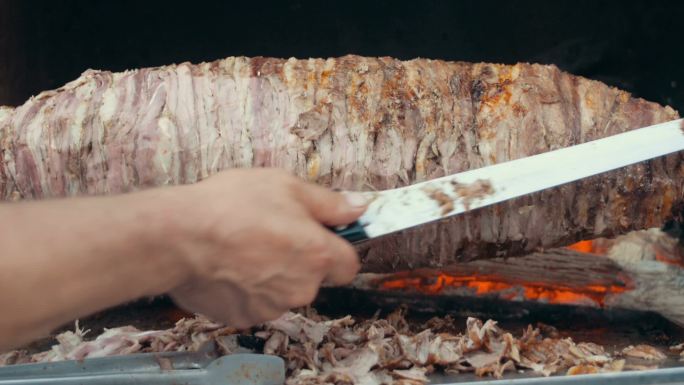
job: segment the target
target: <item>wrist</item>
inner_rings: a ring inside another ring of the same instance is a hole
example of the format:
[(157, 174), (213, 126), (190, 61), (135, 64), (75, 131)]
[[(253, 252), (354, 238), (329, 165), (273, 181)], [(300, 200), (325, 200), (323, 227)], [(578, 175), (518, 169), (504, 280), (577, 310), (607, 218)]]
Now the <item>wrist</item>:
[(148, 254), (146, 257), (151, 261), (155, 271), (154, 275), (162, 275), (161, 283), (148, 295), (157, 295), (165, 293), (189, 281), (195, 274), (195, 270), (189, 256), (189, 247), (192, 236), (185, 223), (185, 203), (178, 197), (177, 190), (184, 187), (175, 187), (171, 188), (159, 188), (131, 194), (131, 198), (135, 199), (136, 215), (142, 226), (142, 236), (144, 247)]

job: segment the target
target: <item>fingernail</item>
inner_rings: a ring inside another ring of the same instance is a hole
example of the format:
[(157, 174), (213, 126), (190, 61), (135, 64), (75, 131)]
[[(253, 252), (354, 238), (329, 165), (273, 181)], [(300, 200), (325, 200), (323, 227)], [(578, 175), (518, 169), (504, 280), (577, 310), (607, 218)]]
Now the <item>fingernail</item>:
[(367, 205), (368, 201), (368, 200), (363, 194), (359, 193), (345, 193), (345, 196), (349, 205), (355, 208), (359, 207), (363, 207)]

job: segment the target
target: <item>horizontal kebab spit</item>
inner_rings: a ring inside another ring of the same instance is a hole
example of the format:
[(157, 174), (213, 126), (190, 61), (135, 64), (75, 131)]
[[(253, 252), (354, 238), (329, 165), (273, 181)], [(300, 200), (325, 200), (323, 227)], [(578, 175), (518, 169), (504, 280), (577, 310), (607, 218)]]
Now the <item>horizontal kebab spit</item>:
[[(346, 56), (341, 58), (308, 60), (232, 57), (208, 63), (174, 65), (115, 73), (91, 70), (59, 89), (41, 93), (17, 108), (0, 107), (0, 196), (4, 201), (95, 194), (114, 194), (156, 186), (193, 183), (225, 169), (240, 167), (280, 167), (314, 183), (341, 189), (370, 191), (399, 187), (434, 178), (533, 155), (678, 118), (675, 110), (632, 97), (628, 93), (595, 81), (567, 74), (554, 66), (527, 64), (508, 65)], [(365, 243), (359, 246), (364, 272), (380, 273), (420, 267), (439, 268), (468, 260), (521, 255), (582, 240), (660, 226), (681, 208), (684, 176), (682, 154), (674, 154)]]

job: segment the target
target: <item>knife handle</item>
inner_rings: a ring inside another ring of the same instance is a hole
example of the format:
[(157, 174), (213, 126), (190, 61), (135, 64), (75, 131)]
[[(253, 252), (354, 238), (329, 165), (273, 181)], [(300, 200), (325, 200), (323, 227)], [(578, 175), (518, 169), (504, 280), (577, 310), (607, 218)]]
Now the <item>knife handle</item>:
[(360, 242), (369, 239), (368, 235), (365, 231), (364, 226), (357, 221), (356, 221), (348, 225), (344, 226), (333, 227), (329, 229), (335, 233), (335, 234), (343, 238), (352, 244)]

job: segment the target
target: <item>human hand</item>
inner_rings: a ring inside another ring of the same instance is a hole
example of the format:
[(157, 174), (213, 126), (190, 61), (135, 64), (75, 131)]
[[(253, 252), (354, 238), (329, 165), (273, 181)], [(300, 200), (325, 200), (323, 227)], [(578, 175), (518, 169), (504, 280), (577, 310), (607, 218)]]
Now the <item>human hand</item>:
[(175, 244), (179, 254), (191, 266), (189, 278), (169, 294), (182, 307), (236, 327), (245, 327), (276, 318), (287, 310), (308, 304), (313, 301), (322, 282), (333, 284), (344, 284), (352, 280), (360, 266), (354, 248), (347, 242), (324, 227), (348, 224), (357, 219), (365, 210), (365, 201), (360, 195), (335, 193), (325, 188), (304, 182), (284, 172), (271, 169), (236, 169), (224, 172), (199, 183), (168, 190), (181, 227), (168, 239)]

